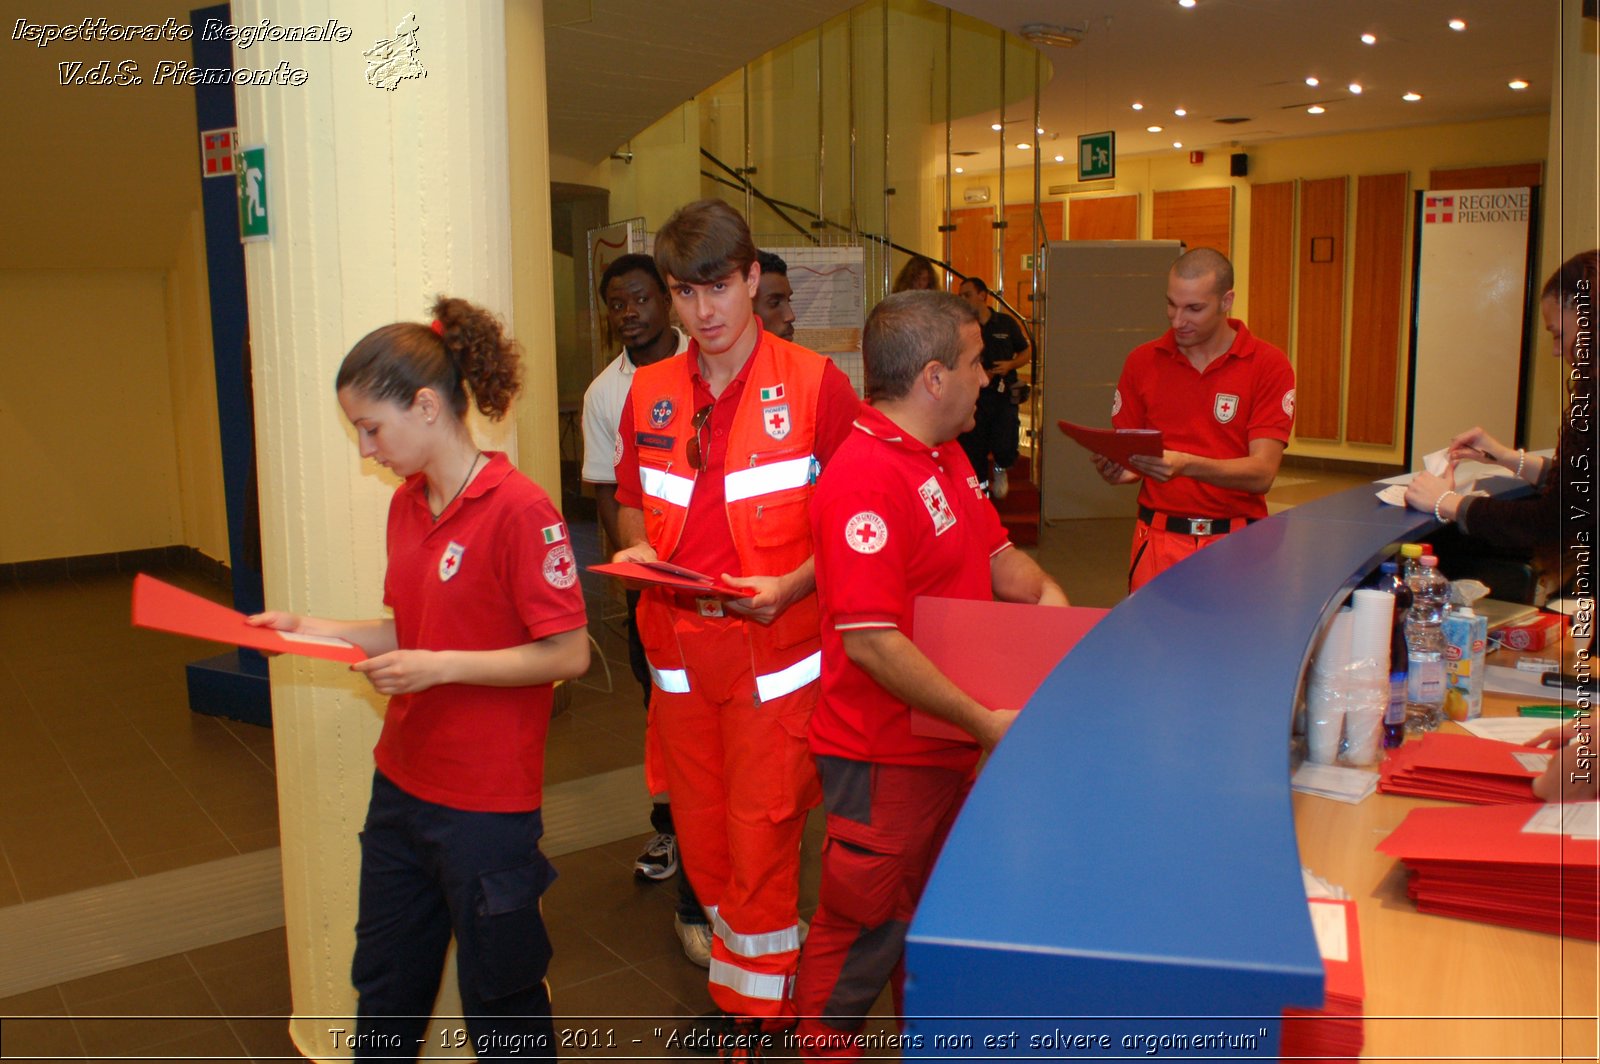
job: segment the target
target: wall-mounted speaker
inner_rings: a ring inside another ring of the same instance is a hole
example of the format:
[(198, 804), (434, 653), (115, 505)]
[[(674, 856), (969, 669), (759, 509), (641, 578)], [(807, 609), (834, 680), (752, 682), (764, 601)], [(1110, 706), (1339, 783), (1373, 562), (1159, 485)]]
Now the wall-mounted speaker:
[(1241, 151), (1230, 155), (1230, 177), (1244, 177), (1248, 175), (1249, 156)]

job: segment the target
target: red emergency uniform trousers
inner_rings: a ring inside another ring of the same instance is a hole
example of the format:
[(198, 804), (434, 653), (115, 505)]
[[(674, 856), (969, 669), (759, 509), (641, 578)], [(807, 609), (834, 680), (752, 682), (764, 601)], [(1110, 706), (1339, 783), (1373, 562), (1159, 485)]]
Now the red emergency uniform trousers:
[(904, 1015), (904, 945), (907, 929), (947, 835), (971, 787), (973, 773), (944, 767), (880, 764), (820, 755), (816, 760), (823, 782), (826, 823), (818, 907), (807, 938), (794, 994), (800, 1018), (795, 1035), (802, 1058), (857, 1058), (863, 1049), (851, 1041), (884, 985), (892, 981), (895, 1014)]
[(703, 616), (694, 599), (650, 591), (645, 593), (672, 602), (671, 622), (681, 660), (682, 670), (656, 670), (652, 710), (660, 741), (684, 870), (712, 922), (713, 938), (708, 990), (718, 1007), (730, 1013), (785, 1021), (793, 1018), (792, 990), (799, 953), (798, 893), (801, 837), (808, 811), (820, 801), (820, 790), (806, 735), (819, 684), (813, 678), (790, 692), (760, 700), (750, 639), (761, 639), (767, 630), (735, 616)]
[[(1144, 520), (1137, 520), (1130, 552), (1129, 575), (1129, 592), (1136, 591), (1155, 576), (1208, 546), (1221, 540), (1227, 533), (1198, 536), (1156, 528)], [(1237, 523), (1243, 528), (1243, 521)]]

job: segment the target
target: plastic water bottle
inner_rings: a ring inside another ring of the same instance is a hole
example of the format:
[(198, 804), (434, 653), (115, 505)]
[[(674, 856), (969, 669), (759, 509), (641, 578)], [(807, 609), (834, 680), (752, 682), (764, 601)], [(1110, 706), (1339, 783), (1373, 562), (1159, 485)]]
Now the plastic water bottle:
[(1449, 583), (1438, 570), (1436, 557), (1426, 555), (1420, 560), (1418, 574), (1410, 586), (1413, 598), (1406, 625), (1406, 643), (1408, 647), (1406, 713), (1406, 731), (1413, 734), (1434, 730), (1440, 724), (1445, 693), (1445, 659), (1446, 643), (1442, 628), (1444, 612), (1449, 595)]
[(1383, 720), (1383, 745), (1386, 750), (1400, 747), (1404, 740), (1408, 691), (1407, 686), (1409, 651), (1406, 636), (1406, 626), (1413, 599), (1412, 592), (1399, 575), (1399, 563), (1390, 561), (1382, 563), (1376, 589), (1392, 595), (1395, 600), (1392, 629), (1390, 639), (1389, 690), (1388, 701)]
[(1420, 560), (1425, 553), (1429, 553), (1422, 544), (1403, 544), (1400, 549), (1400, 579), (1409, 587), (1414, 581), (1420, 570)]

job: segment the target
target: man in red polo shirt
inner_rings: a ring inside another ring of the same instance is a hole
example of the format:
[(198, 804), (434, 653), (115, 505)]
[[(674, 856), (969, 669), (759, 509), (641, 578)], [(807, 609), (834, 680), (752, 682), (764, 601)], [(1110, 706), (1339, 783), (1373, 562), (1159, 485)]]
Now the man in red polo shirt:
[[(913, 602), (920, 595), (1066, 605), (1066, 596), (1030, 557), (1014, 549), (956, 436), (972, 427), (979, 393), (990, 378), (983, 361), (984, 342), (974, 309), (949, 292), (910, 291), (889, 296), (869, 315), (863, 341), (868, 400), (817, 487), (812, 519), (823, 648), (822, 696), (811, 720), (811, 746), (821, 773), (827, 821), (819, 901), (796, 980), (797, 1044), (803, 1056), (860, 1056), (851, 1039), (885, 983), (893, 979), (897, 1013), (901, 1011), (904, 936), (937, 854), (972, 782), (980, 750), (994, 747), (1016, 716), (1015, 707), (984, 707), (954, 685), (911, 642)], [(914, 735), (909, 724), (912, 706), (962, 727), (974, 740), (968, 743)]]
[(617, 479), (619, 562), (668, 561), (752, 593), (731, 602), (649, 589), (641, 597), (638, 622), (655, 689), (652, 702), (673, 802), (683, 865), (712, 920), (710, 994), (719, 1007), (738, 1017), (761, 1018), (772, 1028), (793, 1017), (792, 980), (799, 949), (798, 892), (800, 840), (807, 812), (821, 796), (805, 738), (821, 668), (808, 508), (816, 477), (847, 434), (860, 404), (844, 373), (823, 357), (764, 331), (754, 309), (761, 273), (746, 222), (729, 205), (708, 199), (680, 209), (658, 232), (654, 251), (680, 319), (693, 338), (686, 352), (637, 370), (623, 409)]
[(1243, 322), (1227, 316), (1234, 300), (1232, 267), (1227, 258), (1211, 248), (1196, 248), (1180, 256), (1168, 273), (1167, 314), (1172, 326), (1162, 337), (1136, 348), (1128, 357), (1113, 397), (1112, 422), (1116, 428), (1160, 428), (1166, 448), (1161, 457), (1136, 456), (1128, 469), (1098, 454), (1092, 460), (1103, 478), (1114, 485), (1141, 481), (1138, 516), (1130, 557), (1129, 592), (1225, 534), (1267, 515), (1264, 497), (1275, 477), (1294, 422), (1294, 373), (1283, 351), (1251, 335)]

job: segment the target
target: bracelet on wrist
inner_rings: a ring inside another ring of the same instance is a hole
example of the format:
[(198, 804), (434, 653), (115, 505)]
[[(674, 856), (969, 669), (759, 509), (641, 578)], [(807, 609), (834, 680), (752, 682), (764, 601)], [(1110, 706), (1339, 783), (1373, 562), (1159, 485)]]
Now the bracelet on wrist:
[(1451, 495), (1459, 495), (1458, 492), (1452, 489), (1446, 489), (1436, 500), (1433, 509), (1433, 514), (1439, 523), (1444, 523), (1448, 520), (1441, 513), (1441, 505), (1445, 498)]
[(1518, 449), (1518, 461), (1514, 476), (1520, 479), (1524, 471), (1526, 460), (1526, 449)]

